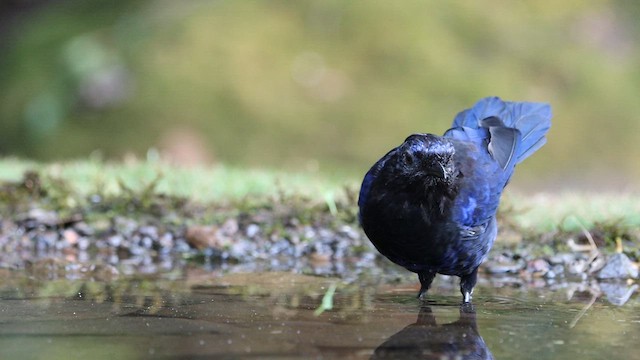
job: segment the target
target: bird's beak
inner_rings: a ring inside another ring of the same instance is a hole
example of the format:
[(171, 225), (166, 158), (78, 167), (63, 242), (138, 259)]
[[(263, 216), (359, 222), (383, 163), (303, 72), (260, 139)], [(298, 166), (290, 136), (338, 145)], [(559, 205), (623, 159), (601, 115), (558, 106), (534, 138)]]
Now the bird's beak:
[(441, 178), (447, 181), (450, 176), (450, 175), (445, 167), (441, 164), (437, 164), (437, 166), (431, 167), (428, 168), (426, 172), (427, 174), (432, 176)]
[(450, 175), (449, 171), (446, 168), (446, 167), (441, 164), (439, 164), (440, 169), (442, 172), (442, 177), (445, 181), (449, 179)]

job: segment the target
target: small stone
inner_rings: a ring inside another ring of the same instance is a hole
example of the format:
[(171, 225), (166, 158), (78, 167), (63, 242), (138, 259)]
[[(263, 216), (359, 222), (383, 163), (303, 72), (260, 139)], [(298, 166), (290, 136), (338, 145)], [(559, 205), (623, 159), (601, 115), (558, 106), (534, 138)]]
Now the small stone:
[(550, 257), (548, 260), (551, 265), (562, 265), (569, 264), (575, 261), (576, 260), (576, 256), (574, 254), (570, 253), (559, 253)]
[(586, 275), (585, 270), (587, 269), (588, 265), (587, 261), (583, 259), (578, 259), (568, 264), (567, 268), (570, 274), (582, 274)]
[(213, 247), (220, 247), (220, 241), (217, 235), (218, 229), (213, 226), (192, 226), (186, 229), (185, 237), (188, 244), (197, 249), (200, 250)]
[(559, 264), (552, 267), (551, 270), (552, 271), (557, 275), (564, 274), (565, 269), (563, 265)]
[(173, 234), (168, 232), (167, 232), (160, 237), (159, 241), (158, 241), (161, 247), (164, 248), (169, 249), (173, 247), (174, 240), (173, 238)]
[(82, 221), (73, 225), (73, 229), (80, 235), (85, 236), (91, 236), (95, 233), (94, 229), (84, 222)]
[(352, 227), (347, 225), (342, 225), (339, 230), (342, 234), (346, 235), (349, 239), (354, 240), (359, 238), (360, 234)]
[(73, 246), (77, 244), (79, 239), (79, 235), (75, 230), (71, 229), (66, 229), (68, 230), (63, 231), (62, 236), (63, 238), (69, 246)]
[(153, 241), (151, 237), (146, 236), (142, 238), (140, 242), (140, 246), (147, 249), (151, 249), (153, 245)]
[(527, 270), (532, 273), (537, 274), (543, 275), (547, 273), (550, 269), (550, 265), (546, 260), (542, 259), (537, 259), (530, 261), (527, 265)]
[(44, 233), (36, 236), (34, 239), (36, 242), (36, 247), (41, 250), (43, 250), (49, 248), (54, 248), (57, 241), (57, 234), (53, 232), (49, 231), (48, 231)]
[(134, 220), (122, 217), (116, 217), (114, 220), (114, 226), (115, 230), (122, 234), (126, 236), (130, 236), (136, 229), (138, 224)]
[(524, 267), (524, 264), (521, 262), (502, 262), (488, 261), (484, 266), (488, 273), (496, 274), (511, 273), (516, 273)]
[(138, 230), (139, 234), (150, 238), (154, 239), (158, 238), (158, 229), (154, 226), (141, 226)]
[(602, 269), (598, 272), (597, 277), (600, 279), (615, 279), (638, 278), (638, 267), (623, 253), (616, 253), (608, 258), (607, 262)]
[(270, 255), (274, 256), (277, 255), (284, 255), (282, 254), (292, 255), (293, 253), (293, 246), (285, 239), (280, 239), (271, 244), (271, 245), (268, 250)]
[(114, 235), (110, 237), (109, 236), (108, 242), (110, 246), (115, 248), (120, 246), (120, 243), (121, 245), (123, 239), (122, 236), (118, 235)]
[(191, 249), (189, 245), (186, 240), (182, 238), (179, 238), (175, 240), (174, 245), (174, 250), (179, 253), (188, 253)]
[(238, 232), (239, 228), (238, 221), (234, 218), (228, 218), (222, 225), (220, 229), (223, 235), (228, 236), (233, 236)]
[(83, 250), (89, 249), (88, 248), (90, 244), (90, 240), (89, 239), (85, 237), (81, 237), (78, 241), (78, 249)]
[(49, 227), (53, 227), (59, 223), (59, 219), (56, 212), (52, 211), (48, 211), (41, 209), (37, 208), (29, 211), (28, 218), (34, 220), (39, 223), (40, 223)]
[(239, 241), (231, 245), (229, 252), (231, 257), (238, 259), (249, 258), (255, 250), (252, 242), (246, 241)]
[(254, 238), (260, 232), (260, 228), (258, 225), (254, 224), (250, 224), (246, 227), (245, 232), (245, 233), (248, 238)]
[(317, 233), (313, 227), (309, 226), (305, 226), (303, 229), (303, 237), (307, 239), (311, 239), (315, 238)]

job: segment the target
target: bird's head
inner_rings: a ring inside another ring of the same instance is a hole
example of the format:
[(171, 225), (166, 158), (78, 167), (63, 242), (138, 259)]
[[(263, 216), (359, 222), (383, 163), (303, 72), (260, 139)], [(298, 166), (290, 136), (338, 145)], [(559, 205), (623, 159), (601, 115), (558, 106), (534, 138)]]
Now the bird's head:
[(428, 188), (440, 185), (448, 186), (453, 182), (455, 175), (455, 166), (453, 161), (453, 157), (455, 150), (453, 146), (447, 139), (431, 134), (413, 134), (408, 137), (402, 145), (397, 148), (396, 171), (398, 175), (413, 184), (419, 184)]

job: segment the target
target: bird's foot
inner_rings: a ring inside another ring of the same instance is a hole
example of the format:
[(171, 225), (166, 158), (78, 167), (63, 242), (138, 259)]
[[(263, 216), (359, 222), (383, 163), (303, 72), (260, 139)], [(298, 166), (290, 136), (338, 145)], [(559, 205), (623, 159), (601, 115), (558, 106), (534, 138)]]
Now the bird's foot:
[(463, 304), (467, 304), (471, 302), (472, 296), (472, 291), (465, 291), (463, 294)]
[(477, 267), (469, 274), (461, 277), (460, 290), (463, 296), (463, 303), (465, 304), (471, 302), (473, 292), (477, 279)]
[(422, 286), (419, 292), (418, 291), (417, 299), (423, 301), (427, 300), (426, 299), (426, 294), (428, 289), (426, 289), (423, 287)]
[(418, 273), (419, 280), (421, 284), (421, 287), (417, 297), (420, 300), (424, 301), (426, 297), (426, 294), (429, 289), (434, 278), (436, 274), (434, 271), (425, 271), (427, 272), (422, 272)]

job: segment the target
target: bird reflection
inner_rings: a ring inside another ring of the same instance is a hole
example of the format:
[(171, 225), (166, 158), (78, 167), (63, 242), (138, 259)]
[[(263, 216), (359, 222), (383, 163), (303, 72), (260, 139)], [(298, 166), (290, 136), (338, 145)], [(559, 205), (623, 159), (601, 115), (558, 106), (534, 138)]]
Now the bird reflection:
[(476, 323), (476, 315), (474, 307), (469, 304), (463, 304), (460, 308), (460, 316), (458, 320), (452, 323), (442, 325), (438, 325), (430, 306), (423, 306), (420, 311), (416, 323), (409, 325), (391, 337), (376, 349), (371, 359), (494, 359), (478, 331)]

